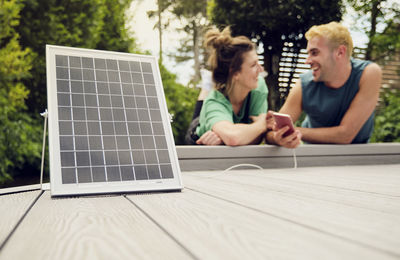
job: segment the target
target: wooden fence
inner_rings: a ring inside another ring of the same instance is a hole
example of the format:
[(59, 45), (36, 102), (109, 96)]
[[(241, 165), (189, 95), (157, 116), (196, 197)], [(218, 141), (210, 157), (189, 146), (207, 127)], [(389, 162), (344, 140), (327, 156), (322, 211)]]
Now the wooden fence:
[[(305, 49), (301, 49), (299, 54), (294, 53), (290, 51), (292, 46), (292, 43), (285, 43), (282, 53), (282, 57), (279, 63), (279, 91), (282, 93), (287, 93), (289, 87), (293, 87), (295, 83), (299, 77), (299, 75), (305, 72), (309, 69), (309, 65), (304, 64), (307, 57), (307, 53)], [(388, 56), (381, 60), (376, 62), (378, 64), (381, 66), (383, 75), (382, 76), (382, 88), (400, 89), (400, 53), (397, 53), (397, 55)], [(363, 59), (365, 58), (365, 49), (359, 48), (354, 48), (353, 55), (354, 58)]]

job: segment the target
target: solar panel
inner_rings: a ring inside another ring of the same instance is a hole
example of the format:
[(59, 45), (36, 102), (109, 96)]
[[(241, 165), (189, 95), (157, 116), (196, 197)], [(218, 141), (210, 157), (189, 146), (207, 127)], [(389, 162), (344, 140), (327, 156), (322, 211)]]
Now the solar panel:
[(50, 178), (52, 196), (65, 195), (145, 191), (166, 190), (180, 190), (182, 186), (179, 166), (157, 61), (155, 57), (142, 55), (48, 45), (46, 45), (47, 86), (49, 130)]

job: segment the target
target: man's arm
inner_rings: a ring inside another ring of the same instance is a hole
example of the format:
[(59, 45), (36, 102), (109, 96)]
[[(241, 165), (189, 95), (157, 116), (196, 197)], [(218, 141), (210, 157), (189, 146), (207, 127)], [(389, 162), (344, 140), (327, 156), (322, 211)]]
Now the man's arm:
[(298, 79), (298, 80), (295, 85), (290, 91), (288, 96), (284, 104), (280, 110), (279, 113), (289, 114), (293, 122), (296, 122), (300, 116), (302, 111), (302, 94), (301, 83), (301, 79)]
[[(301, 80), (299, 79), (296, 84), (291, 90), (284, 104), (279, 112), (282, 113), (289, 114), (293, 122), (296, 122), (300, 115), (302, 111), (302, 99)], [(283, 128), (276, 131), (271, 131), (267, 132), (266, 137), (266, 142), (270, 144), (276, 144), (288, 148), (293, 148), (297, 147), (300, 143), (301, 139), (301, 133), (297, 130), (292, 134), (284, 138), (283, 135), (288, 129)], [(273, 115), (269, 113), (271, 112), (268, 112), (269, 117)]]
[(315, 143), (331, 143), (346, 144), (351, 143), (371, 114), (375, 108), (379, 95), (379, 90), (381, 86), (381, 77), (382, 73), (380, 68), (377, 64), (372, 63), (365, 68), (360, 79), (359, 90), (351, 103), (349, 108), (345, 114), (339, 126), (322, 128), (298, 128), (302, 134), (302, 139), (308, 142)]

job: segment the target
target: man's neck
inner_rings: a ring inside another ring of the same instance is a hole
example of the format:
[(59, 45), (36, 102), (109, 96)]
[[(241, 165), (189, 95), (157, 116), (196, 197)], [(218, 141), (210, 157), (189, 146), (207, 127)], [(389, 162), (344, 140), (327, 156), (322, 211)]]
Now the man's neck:
[(332, 79), (328, 81), (323, 82), (327, 87), (334, 88), (339, 88), (343, 86), (346, 82), (350, 76), (352, 69), (351, 61), (350, 60), (346, 60), (342, 62), (344, 63), (338, 63), (336, 64), (336, 68), (334, 73), (332, 73)]

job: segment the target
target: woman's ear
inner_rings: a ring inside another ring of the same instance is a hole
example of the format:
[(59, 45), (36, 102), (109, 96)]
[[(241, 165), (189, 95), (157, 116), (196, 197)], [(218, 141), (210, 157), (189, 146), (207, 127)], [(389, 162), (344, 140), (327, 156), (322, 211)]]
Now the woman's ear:
[(235, 81), (238, 79), (239, 72), (235, 72), (232, 76), (232, 80)]

